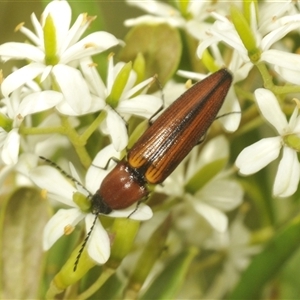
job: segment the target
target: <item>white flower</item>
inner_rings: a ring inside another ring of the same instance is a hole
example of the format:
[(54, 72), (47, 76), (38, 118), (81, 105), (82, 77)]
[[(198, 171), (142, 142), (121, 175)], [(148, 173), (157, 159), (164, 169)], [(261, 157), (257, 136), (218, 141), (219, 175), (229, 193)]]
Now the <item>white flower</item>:
[(281, 159), (278, 168), (273, 188), (273, 195), (281, 197), (287, 197), (293, 194), (297, 189), (300, 177), (300, 167), (297, 155), (297, 148), (293, 148), (293, 144), (288, 142), (288, 137), (294, 137), (299, 140), (300, 124), (300, 118), (298, 114), (298, 107), (295, 107), (293, 114), (288, 122), (278, 103), (277, 99), (271, 91), (264, 89), (257, 89), (255, 92), (255, 96), (257, 104), (264, 118), (276, 129), (278, 136), (276, 137), (265, 138), (244, 149), (239, 155), (236, 161), (236, 166), (238, 167), (241, 174), (246, 175), (253, 174), (263, 168), (278, 157), (281, 149), (283, 150)]
[(173, 6), (155, 0), (139, 1), (125, 0), (128, 4), (139, 8), (147, 12), (152, 15), (146, 15), (138, 17), (134, 19), (129, 19), (124, 22), (126, 26), (134, 26), (139, 24), (148, 23), (167, 23), (172, 26), (177, 27), (184, 28), (185, 26), (189, 27), (189, 24), (195, 20), (201, 24), (205, 24), (204, 22), (209, 16), (211, 11), (219, 10), (224, 8), (228, 8), (228, 5), (211, 3), (211, 1), (189, 1), (187, 5), (181, 5), (180, 1), (175, 1), (180, 11)]
[(229, 148), (228, 143), (224, 137), (220, 136), (208, 142), (203, 148), (199, 157), (197, 148), (192, 150), (187, 160), (187, 165), (181, 164), (176, 169), (164, 182), (162, 187), (157, 186), (157, 190), (168, 195), (180, 197), (186, 200), (189, 204), (193, 206), (194, 210), (199, 214), (215, 229), (222, 232), (226, 230), (228, 222), (227, 216), (224, 212), (232, 210), (238, 206), (242, 202), (243, 192), (239, 184), (235, 181), (228, 178), (226, 172), (215, 175), (210, 178), (203, 178), (199, 179), (197, 192), (193, 193), (186, 191), (188, 182), (195, 174), (207, 169), (211, 168), (217, 163), (223, 165), (222, 161), (227, 161)]
[[(266, 32), (265, 27), (258, 27), (254, 6), (252, 6), (251, 14), (252, 20), (251, 26), (252, 32), (256, 41), (256, 47), (260, 52), (260, 57), (259, 61), (263, 61), (273, 65), (277, 73), (279, 73), (284, 79), (296, 84), (300, 83), (299, 77), (300, 59), (299, 55), (275, 49), (270, 49), (274, 44), (278, 42), (290, 32), (299, 28), (300, 20), (300, 14), (289, 16), (285, 16), (276, 21), (276, 26), (272, 26), (272, 31)], [(197, 55), (202, 58), (204, 51), (211, 46), (221, 42), (225, 44), (236, 51), (242, 60), (246, 63), (250, 62), (249, 54), (240, 37), (236, 29), (229, 19), (212, 11), (212, 16), (216, 19), (215, 24), (206, 30), (206, 38), (201, 37), (200, 43), (197, 51)], [(271, 23), (272, 19), (268, 16), (269, 19), (265, 19), (262, 15), (261, 18)], [(296, 77), (295, 74), (299, 74)]]
[[(2, 186), (4, 182), (12, 171), (14, 171), (16, 175), (16, 182), (18, 186), (32, 186), (32, 182), (28, 178), (29, 171), (38, 164), (38, 155), (42, 155), (46, 157), (50, 157), (60, 148), (65, 147), (69, 147), (69, 142), (66, 137), (56, 134), (52, 135), (52, 134), (37, 135), (22, 137), (19, 134), (17, 126), (14, 130), (18, 135), (16, 141), (12, 143), (5, 142), (2, 146), (0, 142), (1, 161), (6, 164), (3, 167), (1, 164), (0, 177), (0, 186)], [(56, 126), (60, 125), (60, 120), (58, 116), (54, 114), (50, 115), (37, 126), (38, 128), (50, 126)], [(0, 136), (5, 139), (11, 139), (10, 135), (10, 131), (6, 132), (5, 128), (0, 128)], [(14, 96), (19, 89), (12, 93), (11, 98), (19, 99), (14, 97)], [(14, 102), (10, 98), (9, 104)], [(1, 112), (7, 107), (3, 107), (0, 111)], [(21, 155), (19, 150), (20, 148), (22, 150)], [(31, 121), (30, 116), (29, 119), (27, 123)]]
[(75, 113), (80, 114), (89, 112), (92, 100), (88, 87), (81, 73), (76, 68), (80, 59), (99, 53), (119, 43), (117, 39), (112, 35), (106, 32), (95, 32), (79, 40), (84, 32), (88, 27), (93, 19), (85, 14), (80, 14), (72, 27), (70, 29), (71, 15), (71, 9), (67, 1), (52, 1), (47, 6), (42, 15), (40, 24), (34, 13), (30, 16), (36, 33), (30, 31), (21, 24), (19, 30), (34, 44), (11, 42), (0, 45), (0, 57), (5, 61), (12, 59), (24, 59), (30, 61), (29, 64), (17, 70), (5, 78), (2, 84), (2, 93), (6, 97), (13, 91), (27, 82), (40, 76), (40, 82), (50, 80), (53, 85), (60, 90), (63, 95), (61, 102), (65, 102)]
[(107, 75), (106, 86), (99, 75), (91, 60), (87, 58), (81, 61), (81, 68), (93, 96), (95, 105), (94, 110), (104, 109), (106, 111), (107, 115), (101, 126), (102, 131), (110, 136), (116, 151), (121, 151), (128, 145), (128, 137), (126, 125), (124, 119), (128, 120), (130, 116), (134, 115), (149, 118), (162, 106), (162, 100), (156, 96), (144, 94), (149, 86), (155, 79), (152, 77), (136, 85), (137, 74), (131, 69), (129, 76), (120, 96), (116, 103), (114, 103), (114, 107), (112, 107), (108, 100), (112, 92), (112, 90), (118, 82), (116, 80), (125, 65), (125, 62), (120, 62), (114, 65), (112, 55), (110, 55)]
[(259, 7), (259, 32), (263, 35), (277, 28), (282, 25), (286, 22), (286, 17), (288, 20), (290, 16), (293, 16), (299, 14), (299, 3), (297, 3), (293, 0), (289, 0), (282, 2), (276, 2), (272, 0), (265, 0)]
[(242, 215), (238, 214), (236, 218), (232, 223), (227, 231), (222, 233), (215, 230), (211, 237), (205, 241), (204, 247), (207, 249), (216, 250), (226, 254), (222, 273), (218, 275), (205, 297), (205, 299), (220, 299), (224, 297), (225, 293), (232, 289), (238, 281), (241, 273), (249, 264), (253, 255), (257, 254), (261, 250), (261, 246), (250, 245), (251, 236), (251, 232), (247, 229), (243, 223), (244, 219)]
[(148, 15), (143, 16), (133, 19), (129, 19), (124, 22), (125, 26), (132, 26), (143, 23), (155, 22), (156, 23), (167, 23), (173, 26), (178, 27), (182, 27), (186, 21), (182, 17), (179, 11), (173, 7), (165, 3), (161, 3), (157, 1), (153, 0), (141, 1), (136, 1), (126, 0), (127, 3), (133, 6), (135, 6), (151, 14), (154, 14), (154, 16)]
[[(73, 200), (73, 194), (78, 191), (88, 196), (87, 191), (77, 184), (75, 188), (66, 177), (61, 174), (58, 170), (52, 167), (46, 165), (37, 167), (30, 171), (29, 175), (32, 181), (39, 187), (48, 191), (49, 198), (54, 199), (70, 207), (69, 209), (61, 209), (50, 219), (45, 228), (44, 233), (43, 246), (46, 251), (63, 235), (67, 234), (84, 218), (87, 232), (91, 229), (92, 224), (95, 219), (95, 215), (90, 212), (83, 211)], [(97, 219), (94, 229), (87, 243), (87, 250), (91, 258), (99, 264), (105, 263), (109, 257), (110, 253), (110, 244), (109, 237), (98, 218)], [(118, 157), (120, 154), (115, 151), (111, 145), (99, 152), (88, 171), (85, 178), (86, 187), (91, 193), (95, 193), (98, 189), (105, 175), (109, 172), (94, 166), (105, 166), (110, 157)], [(152, 211), (147, 205), (141, 204), (138, 206), (135, 204), (128, 208), (116, 211), (112, 211), (108, 216), (125, 218), (129, 216), (131, 219), (140, 220), (146, 220), (152, 217)], [(72, 174), (76, 180), (79, 177), (71, 164)]]
[[(0, 118), (2, 119), (2, 124), (0, 127), (0, 144), (1, 158), (3, 162), (7, 165), (15, 164), (18, 159), (21, 137), (19, 133), (19, 128), (21, 124), (24, 120), (26, 116), (47, 109), (47, 102), (45, 105), (41, 106), (38, 100), (43, 96), (43, 92), (35, 101), (31, 101), (29, 106), (28, 98), (35, 93), (24, 87), (25, 88), (19, 88), (13, 92), (10, 96), (3, 99), (1, 101), (4, 105), (0, 111), (2, 115)], [(60, 101), (62, 97), (61, 93), (52, 91), (48, 93), (49, 98), (51, 94), (51, 101), (54, 102)]]

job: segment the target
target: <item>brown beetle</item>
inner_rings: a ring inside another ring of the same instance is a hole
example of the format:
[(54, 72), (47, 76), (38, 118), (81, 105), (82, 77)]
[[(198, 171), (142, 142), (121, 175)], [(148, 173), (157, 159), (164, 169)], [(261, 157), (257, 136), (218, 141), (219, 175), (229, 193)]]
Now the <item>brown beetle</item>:
[[(150, 126), (129, 151), (126, 158), (120, 161), (104, 179), (96, 193), (92, 197), (91, 201), (92, 207), (92, 213), (96, 215), (93, 224), (84, 241), (76, 259), (74, 266), (74, 271), (76, 271), (80, 257), (94, 227), (99, 214), (108, 214), (113, 210), (124, 209), (148, 196), (149, 192), (147, 184), (158, 184), (163, 182), (186, 156), (199, 141), (206, 132), (215, 118), (224, 101), (232, 81), (232, 75), (226, 69), (222, 69), (197, 83), (183, 94), (168, 108), (161, 114), (151, 127)], [(47, 161), (52, 162), (42, 157), (41, 157)]]
[(158, 184), (163, 182), (173, 171), (199, 141), (206, 132), (214, 120), (223, 103), (232, 82), (232, 75), (226, 69), (222, 69), (197, 83), (183, 94), (169, 107), (162, 113), (154, 123), (150, 126), (129, 151), (126, 158), (119, 162), (109, 174), (104, 179), (100, 187), (91, 199), (92, 205), (92, 212), (97, 215), (100, 214), (109, 214), (112, 210), (116, 210), (126, 208), (135, 203), (148, 196), (149, 192), (147, 184)]

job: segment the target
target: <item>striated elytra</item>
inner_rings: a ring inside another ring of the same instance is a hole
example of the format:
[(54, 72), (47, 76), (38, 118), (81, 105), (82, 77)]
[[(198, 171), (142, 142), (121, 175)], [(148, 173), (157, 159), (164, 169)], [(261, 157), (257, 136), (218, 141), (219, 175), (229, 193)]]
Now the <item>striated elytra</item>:
[(232, 82), (232, 75), (227, 69), (221, 69), (194, 85), (178, 98), (171, 106), (167, 108), (149, 128), (145, 132), (128, 152), (127, 157), (120, 161), (114, 168), (105, 178), (100, 187), (91, 199), (92, 203), (92, 212), (97, 215), (100, 214), (108, 214), (113, 210), (124, 209), (148, 196), (149, 192), (146, 184), (158, 184), (163, 182), (173, 171), (199, 141), (206, 132), (214, 120), (223, 103)]

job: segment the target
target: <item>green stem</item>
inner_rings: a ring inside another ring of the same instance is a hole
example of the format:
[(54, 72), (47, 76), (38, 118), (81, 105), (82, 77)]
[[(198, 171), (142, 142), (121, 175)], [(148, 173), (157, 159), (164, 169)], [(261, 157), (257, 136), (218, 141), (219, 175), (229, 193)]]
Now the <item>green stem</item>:
[(268, 70), (265, 64), (260, 62), (261, 63), (256, 64), (256, 66), (260, 72), (264, 82), (264, 87), (272, 91), (274, 94), (278, 95), (282, 94), (295, 93), (299, 93), (300, 91), (300, 86), (288, 86), (290, 85), (284, 86), (277, 86), (273, 83), (273, 79)]
[(81, 139), (77, 132), (76, 131), (72, 126), (69, 121), (67, 117), (61, 115), (62, 125), (64, 129), (64, 134), (67, 135), (70, 141), (74, 147), (76, 152), (77, 153), (82, 164), (86, 169), (91, 165), (91, 159), (85, 147), (86, 141), (86, 140)]
[(39, 127), (20, 127), (19, 132), (22, 134), (27, 135), (50, 134), (60, 133), (67, 136), (74, 147), (78, 155), (81, 162), (85, 168), (89, 167), (91, 163), (91, 159), (88, 153), (85, 148), (86, 143), (87, 141), (100, 124), (106, 117), (106, 112), (102, 111), (92, 123), (85, 131), (82, 135), (79, 135), (75, 129), (72, 126), (69, 121), (68, 117), (61, 115), (60, 117), (62, 122), (62, 126), (41, 128)]
[(100, 124), (106, 117), (106, 112), (102, 111), (92, 123), (85, 131), (83, 134), (79, 135), (70, 123), (68, 117), (61, 115), (62, 126), (41, 128), (39, 127), (20, 127), (19, 132), (22, 134), (27, 135), (50, 134), (59, 133), (67, 136), (74, 147), (78, 155), (81, 162), (85, 168), (89, 167), (91, 163), (91, 159), (88, 153), (85, 148), (86, 143), (87, 141)]
[(38, 127), (20, 127), (19, 132), (20, 134), (29, 135), (47, 134), (59, 133), (64, 134), (64, 128), (60, 126), (56, 127), (48, 127), (44, 128)]
[(92, 123), (85, 131), (82, 135), (81, 133), (80, 139), (83, 143), (83, 141), (86, 142), (93, 133), (93, 132), (97, 130), (98, 127), (102, 122), (105, 118), (107, 113), (103, 110)]
[[(61, 117), (63, 126), (55, 127), (47, 127), (43, 128), (37, 127), (20, 127), (19, 132), (20, 134), (27, 135), (55, 134), (59, 133), (67, 136), (74, 147), (79, 157), (81, 162), (85, 168), (89, 167), (91, 163), (91, 159), (88, 153), (85, 148), (86, 141), (87, 140), (78, 135), (78, 134), (75, 130), (71, 125), (66, 117)], [(87, 138), (89, 137), (87, 134)]]
[(110, 268), (108, 268), (104, 270), (99, 278), (86, 290), (82, 293), (78, 295), (77, 299), (83, 300), (84, 299), (90, 298), (94, 293), (100, 289), (103, 285), (115, 272), (115, 270)]

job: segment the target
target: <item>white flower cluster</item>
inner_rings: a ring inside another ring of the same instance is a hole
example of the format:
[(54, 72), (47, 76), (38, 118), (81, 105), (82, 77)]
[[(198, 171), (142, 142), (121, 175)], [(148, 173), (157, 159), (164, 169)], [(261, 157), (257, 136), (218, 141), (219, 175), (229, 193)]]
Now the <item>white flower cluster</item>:
[[(54, 0), (47, 5), (39, 22), (34, 12), (31, 17), (34, 33), (21, 24), (17, 28), (29, 41), (25, 43), (10, 42), (0, 45), (0, 57), (2, 61), (15, 60), (26, 60), (27, 64), (5, 77), (1, 84), (2, 99), (0, 110), (0, 160), (3, 167), (0, 176), (0, 182), (8, 171), (14, 168), (26, 175), (40, 188), (47, 190), (49, 198), (56, 200), (71, 208), (59, 210), (47, 224), (44, 234), (44, 249), (48, 249), (63, 235), (84, 219), (87, 232), (92, 227), (95, 217), (90, 211), (85, 211), (74, 200), (74, 195), (79, 192), (88, 198), (98, 190), (102, 181), (114, 164), (110, 161), (108, 170), (99, 169), (94, 166), (105, 166), (112, 156), (118, 158), (129, 143), (126, 122), (133, 115), (149, 119), (162, 106), (162, 100), (157, 96), (146, 94), (153, 77), (140, 82), (137, 74), (130, 63), (119, 62), (114, 65), (113, 54), (109, 55), (106, 81), (102, 79), (91, 56), (123, 44), (110, 33), (98, 31), (81, 38), (94, 18), (81, 13), (71, 27), (71, 9), (67, 1)], [(234, 167), (230, 168), (230, 145), (227, 139), (220, 135), (209, 140), (200, 153), (197, 147), (155, 191), (169, 196), (170, 202), (178, 197), (185, 206), (182, 210), (192, 211), (187, 221), (191, 227), (200, 219), (209, 225), (209, 233), (214, 232), (215, 239), (206, 240), (206, 249), (227, 249), (229, 261), (225, 266), (224, 278), (229, 274), (234, 274), (231, 284), (235, 285), (236, 271), (245, 268), (250, 256), (257, 252), (257, 248), (248, 248), (250, 238), (240, 219), (233, 224), (231, 231), (227, 213), (235, 209), (242, 203), (244, 192), (242, 187), (234, 177), (238, 170), (241, 175), (249, 175), (257, 172), (279, 157), (282, 152), (273, 187), (273, 196), (278, 197), (289, 197), (297, 191), (300, 178), (300, 166), (298, 158), (300, 131), (299, 101), (293, 101), (293, 112), (288, 122), (283, 105), (285, 95), (300, 93), (300, 57), (289, 43), (282, 42), (289, 33), (299, 33), (300, 19), (300, 7), (291, 0), (283, 2), (266, 1), (262, 4), (249, 0), (247, 14), (240, 16), (241, 2), (232, 7), (225, 1), (175, 1), (177, 8), (155, 0), (137, 1), (126, 0), (127, 3), (145, 11), (147, 15), (125, 21), (126, 26), (166, 23), (181, 30), (190, 38), (196, 39), (198, 45), (194, 52), (210, 73), (226, 66), (233, 74), (234, 82), (219, 113), (221, 126), (228, 132), (237, 131), (243, 117), (243, 109), (246, 105), (237, 100), (241, 97), (250, 99), (265, 120), (275, 128), (278, 136), (264, 138), (247, 147), (238, 155)], [(110, 137), (111, 143), (90, 160), (83, 188), (75, 168), (70, 164), (75, 186), (53, 166), (38, 166), (38, 155), (49, 156), (62, 146), (71, 143), (84, 158), (85, 152), (81, 143), (83, 135), (87, 139), (97, 130)], [(107, 233), (98, 219), (87, 243), (87, 250), (91, 258), (99, 264), (105, 263), (110, 255), (110, 241)], [(123, 210), (113, 211), (108, 216), (146, 220), (152, 217), (152, 210), (146, 204), (134, 205)], [(186, 88), (170, 80), (164, 88), (167, 104), (175, 100)], [(97, 115), (96, 119), (82, 135), (76, 134), (74, 129), (80, 124), (81, 117), (89, 114)], [(257, 83), (248, 83), (248, 92), (236, 87), (251, 76), (252, 72), (259, 72), (263, 82), (258, 89)], [(177, 75), (200, 80), (208, 75), (179, 69)], [(242, 251), (239, 256), (232, 244), (237, 244)], [(247, 237), (237, 242), (241, 233)], [(228, 289), (225, 283), (221, 298)], [(221, 238), (227, 242), (220, 245)]]
[[(113, 55), (109, 56), (106, 84), (101, 78), (91, 57), (120, 44), (119, 40), (111, 34), (103, 31), (94, 32), (81, 39), (94, 18), (81, 13), (71, 27), (72, 11), (67, 1), (52, 1), (46, 7), (39, 22), (34, 12), (31, 16), (34, 33), (20, 23), (17, 29), (26, 36), (29, 42), (24, 43), (10, 42), (0, 45), (0, 57), (4, 62), (10, 60), (25, 60), (29, 63), (6, 76), (1, 85), (1, 90), (4, 97), (1, 102), (0, 115), (1, 119), (0, 136), (0, 156), (3, 167), (1, 173), (1, 181), (6, 176), (8, 171), (15, 168), (28, 176), (37, 186), (48, 191), (48, 197), (71, 207), (71, 209), (61, 209), (51, 219), (45, 228), (44, 237), (44, 250), (49, 249), (57, 239), (63, 235), (66, 228), (73, 227), (85, 217), (87, 232), (91, 227), (94, 216), (81, 210), (73, 200), (73, 195), (79, 189), (80, 193), (87, 194), (80, 186), (76, 188), (54, 168), (50, 166), (37, 166), (37, 155), (47, 156), (55, 152), (62, 144), (67, 145), (56, 133), (62, 133), (63, 121), (64, 117), (70, 117), (72, 128), (77, 126), (79, 122), (76, 117), (102, 111), (106, 112), (105, 118), (98, 128), (111, 137), (112, 145), (102, 150), (94, 160), (87, 173), (86, 186), (90, 193), (95, 193), (108, 171), (93, 167), (98, 165), (105, 166), (110, 157), (120, 157), (120, 152), (128, 145), (126, 121), (131, 115), (135, 115), (148, 118), (156, 112), (163, 103), (159, 97), (144, 94), (153, 79), (153, 77), (136, 84), (137, 76), (131, 67), (125, 86), (112, 107), (108, 100), (115, 86), (116, 79), (126, 64), (121, 61), (114, 66)], [(106, 263), (110, 253), (109, 237), (98, 220), (92, 235), (96, 234), (98, 238), (91, 238), (87, 244), (88, 253), (98, 263)], [(142, 204), (136, 210), (136, 206), (110, 213), (111, 217), (126, 217), (133, 212), (132, 219), (144, 220), (151, 218), (152, 214), (150, 207)], [(44, 111), (51, 112), (35, 126), (41, 135), (40, 140), (24, 135), (25, 127), (34, 125), (33, 115)], [(75, 177), (76, 171), (72, 168)]]

